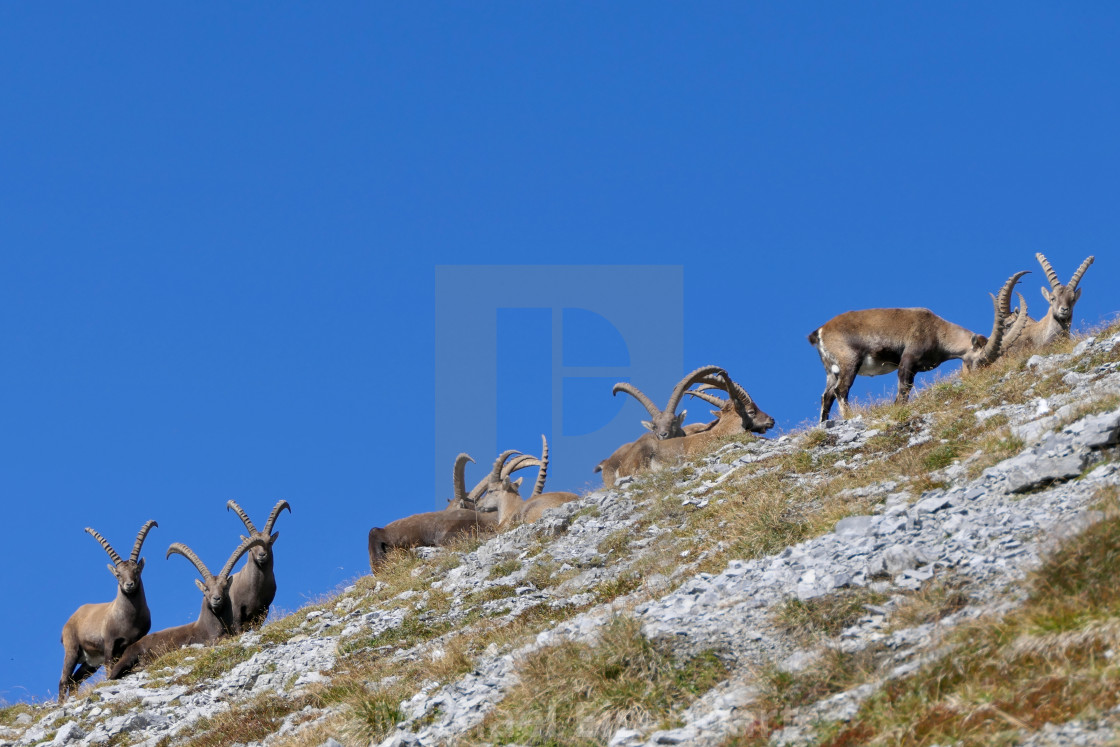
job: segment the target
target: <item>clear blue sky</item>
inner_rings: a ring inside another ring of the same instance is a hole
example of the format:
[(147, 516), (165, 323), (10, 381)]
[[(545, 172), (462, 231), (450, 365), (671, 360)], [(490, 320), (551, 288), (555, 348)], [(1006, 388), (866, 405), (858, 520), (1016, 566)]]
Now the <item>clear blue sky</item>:
[[(162, 557), (169, 542), (184, 541), (216, 568), (236, 544), (241, 525), (223, 504), (235, 497), (260, 524), (279, 497), (294, 507), (277, 523), (278, 606), (290, 610), (366, 572), (367, 528), (435, 505), (449, 494), (453, 451), (473, 453), (472, 481), (500, 448), (535, 450), (548, 421), (549, 342), (526, 332), (549, 322), (528, 312), (499, 318), (500, 434), (517, 434), (516, 443), (480, 443), (476, 426), (457, 411), (442, 413), (438, 427), (464, 444), (436, 453), (436, 266), (601, 265), (679, 266), (682, 280), (675, 298), (621, 284), (622, 299), (636, 309), (676, 305), (684, 340), (665, 340), (674, 375), (640, 383), (662, 402), (675, 377), (704, 363), (724, 364), (785, 430), (815, 418), (824, 376), (805, 335), (839, 311), (873, 306), (925, 306), (979, 333), (991, 328), (988, 293), (1019, 268), (1032, 313), (1044, 311), (1035, 251), (1047, 253), (1065, 280), (1089, 253), (1099, 258), (1083, 279), (1076, 323), (1092, 324), (1115, 313), (1120, 239), (1120, 9), (1109, 3), (859, 4), (715, 3), (360, 3), (193, 6), (11, 2), (0, 5), (0, 493), (5, 516), (0, 700), (53, 697), (61, 664), (59, 630), (74, 608), (115, 594), (105, 554), (81, 529), (91, 524), (125, 552), (144, 519), (159, 520), (146, 545), (145, 581), (156, 629), (193, 620), (200, 602), (189, 563)], [(615, 413), (637, 437), (641, 410), (611, 397), (607, 375), (595, 386), (573, 386), (571, 421), (586, 430)], [(564, 325), (578, 366), (581, 328), (590, 366), (633, 362), (594, 318), (573, 313)], [(526, 275), (473, 286), (475, 298), (523, 307)], [(592, 466), (556, 455), (550, 488), (590, 485)], [(894, 377), (858, 382), (858, 394), (894, 390)]]

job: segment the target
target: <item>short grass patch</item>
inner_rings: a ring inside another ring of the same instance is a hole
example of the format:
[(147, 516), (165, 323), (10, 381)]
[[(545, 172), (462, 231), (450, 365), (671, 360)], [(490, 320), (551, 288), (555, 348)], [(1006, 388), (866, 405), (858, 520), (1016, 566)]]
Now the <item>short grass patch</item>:
[(579, 746), (604, 744), (617, 729), (672, 724), (673, 714), (726, 677), (726, 667), (713, 652), (705, 652), (683, 661), (677, 661), (666, 645), (643, 637), (639, 620), (620, 616), (604, 625), (600, 640), (594, 644), (567, 642), (540, 650), (526, 657), (519, 666), (520, 682), (468, 737), (468, 742), (517, 743)]

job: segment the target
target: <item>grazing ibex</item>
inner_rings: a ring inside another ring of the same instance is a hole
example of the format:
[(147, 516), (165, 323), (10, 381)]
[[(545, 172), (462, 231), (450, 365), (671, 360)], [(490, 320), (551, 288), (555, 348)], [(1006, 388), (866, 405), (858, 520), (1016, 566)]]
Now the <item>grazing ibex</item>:
[(275, 597), (277, 587), (274, 569), (274, 557), (272, 548), (280, 533), (270, 533), (282, 509), (292, 510), (286, 500), (281, 500), (274, 506), (263, 529), (258, 531), (246, 513), (232, 498), (227, 503), (227, 510), (233, 509), (244, 524), (251, 537), (260, 538), (263, 543), (254, 547), (248, 554), (246, 565), (233, 575), (229, 592), (231, 607), (233, 611), (234, 632), (238, 633), (247, 628), (259, 626), (268, 615), (270, 606)]
[[(509, 457), (518, 452), (506, 452), (498, 457), (488, 478), (487, 491), (487, 501), (494, 501), (498, 507), (498, 528), (503, 529), (515, 524), (535, 522), (541, 516), (544, 510), (555, 507), (579, 498), (577, 494), (569, 492), (542, 492), (547, 474), (549, 459), (547, 439), (542, 434), (542, 455), (540, 459), (523, 454), (510, 461)], [(523, 479), (510, 480), (512, 472), (531, 467), (539, 467), (537, 479), (529, 499), (523, 501), (518, 491)]]
[[(759, 409), (743, 387), (731, 379), (725, 371), (717, 376), (704, 376), (699, 381), (726, 390), (728, 400), (718, 400), (720, 408), (716, 421), (697, 427), (695, 431), (680, 438), (661, 440), (638, 440), (618, 451), (609, 459), (601, 464), (605, 485), (612, 486), (617, 478), (647, 471), (655, 471), (684, 457), (702, 453), (714, 447), (721, 438), (748, 433), (764, 433), (775, 425), (773, 418)], [(708, 395), (696, 394), (706, 399)]]
[[(1074, 273), (1068, 285), (1062, 285), (1057, 275), (1044, 255), (1036, 252), (1036, 257), (1046, 274), (1050, 287), (1041, 289), (1042, 295), (1049, 305), (1048, 314), (1036, 321), (1027, 316), (1025, 303), (1020, 295), (1020, 307), (1013, 321), (1021, 327), (1021, 333), (1016, 334), (1009, 328), (1005, 336), (1003, 347), (1005, 352), (1017, 352), (1039, 349), (1062, 337), (1069, 336), (1074, 306), (1082, 293), (1078, 285), (1083, 274), (1094, 261), (1095, 256), (1089, 256)], [(1008, 317), (1006, 324), (1010, 328), (1012, 322), (1009, 306), (1009, 298), (1005, 298), (1000, 310)]]
[(721, 372), (721, 367), (709, 365), (698, 368), (681, 379), (674, 388), (664, 410), (659, 410), (650, 399), (636, 387), (627, 382), (616, 383), (612, 389), (612, 396), (621, 391), (634, 396), (647, 410), (652, 418), (648, 421), (641, 421), (643, 426), (648, 429), (654, 438), (663, 439), (684, 436), (683, 423), (687, 410), (677, 415), (675, 411), (684, 392), (698, 380), (705, 376)]
[(148, 520), (140, 529), (128, 560), (123, 560), (101, 535), (88, 526), (85, 530), (99, 542), (113, 561), (108, 567), (117, 580), (117, 596), (112, 602), (83, 605), (74, 612), (62, 629), (61, 640), (64, 650), (64, 660), (58, 695), (60, 703), (104, 663), (108, 669), (130, 644), (143, 637), (150, 630), (151, 620), (141, 576), (145, 560), (139, 557), (142, 545), (150, 529), (159, 525), (153, 520)]
[(229, 596), (232, 568), (245, 552), (267, 542), (259, 536), (244, 539), (229, 558), (218, 575), (214, 576), (191, 549), (182, 543), (173, 543), (169, 548), (165, 557), (169, 559), (172, 554), (182, 555), (194, 565), (203, 580), (195, 579), (196, 584), (203, 594), (203, 600), (198, 618), (193, 622), (148, 634), (128, 647), (110, 670), (108, 679), (117, 679), (131, 672), (142, 659), (150, 659), (168, 651), (195, 644), (208, 644), (220, 638), (234, 633), (234, 611), (231, 606)]
[(395, 520), (384, 527), (373, 527), (368, 534), (368, 549), (371, 572), (375, 573), (384, 562), (390, 549), (398, 548), (405, 549), (420, 546), (440, 546), (463, 534), (488, 532), (497, 526), (497, 517), (495, 512), (483, 513), (474, 509), (476, 500), (484, 492), (485, 481), (481, 482), (471, 494), (466, 493), (464, 476), (465, 464), (474, 460), (465, 454), (460, 454), (456, 457), (453, 473), (454, 495), (447, 508), (441, 511), (421, 513)]
[(907, 401), (916, 373), (933, 369), (950, 359), (961, 359), (966, 372), (991, 364), (1000, 355), (1006, 315), (1000, 308), (1007, 305), (1011, 290), (1025, 272), (1019, 272), (1007, 280), (994, 303), (995, 316), (991, 336), (987, 338), (950, 322), (923, 308), (880, 308), (845, 312), (831, 319), (808, 336), (809, 341), (817, 350), (826, 371), (826, 386), (821, 400), (820, 421), (826, 421), (834, 401), (838, 399), (842, 418), (849, 418), (848, 393), (856, 375), (873, 376), (898, 371), (898, 404)]

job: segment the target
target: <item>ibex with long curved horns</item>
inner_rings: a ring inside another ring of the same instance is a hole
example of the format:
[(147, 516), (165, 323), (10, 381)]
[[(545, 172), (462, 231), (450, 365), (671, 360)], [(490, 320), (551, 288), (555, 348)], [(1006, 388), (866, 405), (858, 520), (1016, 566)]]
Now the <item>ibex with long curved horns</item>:
[(1000, 309), (1007, 305), (1011, 290), (1025, 272), (1019, 272), (1007, 280), (997, 299), (993, 299), (995, 315), (991, 336), (985, 337), (950, 322), (923, 308), (892, 308), (849, 311), (834, 317), (809, 335), (808, 340), (817, 350), (826, 371), (826, 387), (821, 399), (820, 421), (827, 421), (834, 400), (839, 400), (841, 416), (847, 419), (850, 415), (847, 397), (856, 375), (874, 376), (898, 371), (897, 403), (907, 402), (916, 373), (933, 369), (950, 359), (961, 359), (966, 372), (991, 364), (999, 355), (1005, 330), (1004, 324), (1007, 314)]
[[(539, 519), (543, 511), (580, 498), (576, 493), (558, 491), (545, 493), (543, 489), (547, 475), (549, 460), (549, 451), (546, 437), (542, 433), (542, 454), (539, 459), (530, 455), (519, 455), (515, 450), (502, 453), (495, 462), (488, 478), (485, 501), (497, 504), (499, 530), (521, 523), (531, 523)], [(519, 490), (523, 479), (511, 480), (514, 471), (532, 467), (540, 468), (529, 499), (522, 500)]]
[(147, 634), (152, 623), (141, 576), (145, 561), (140, 556), (141, 547), (149, 531), (159, 525), (153, 520), (148, 520), (140, 529), (128, 560), (122, 560), (105, 538), (88, 526), (84, 529), (99, 542), (114, 563), (108, 568), (117, 580), (117, 596), (112, 602), (83, 605), (74, 612), (62, 629), (61, 640), (64, 650), (64, 660), (58, 695), (61, 702), (104, 663), (109, 668), (127, 647)]
[(601, 465), (605, 484), (612, 486), (617, 478), (647, 471), (655, 471), (682, 458), (702, 453), (714, 447), (721, 438), (748, 433), (764, 433), (775, 424), (773, 418), (759, 409), (746, 390), (722, 370), (719, 375), (710, 375), (699, 378), (697, 382), (722, 389), (728, 393), (728, 400), (716, 400), (705, 393), (695, 393), (700, 397), (719, 404), (720, 409), (714, 413), (718, 418), (711, 423), (687, 427), (691, 432), (680, 438), (660, 440), (639, 440), (620, 450)]
[(627, 382), (616, 383), (612, 389), (612, 396), (622, 391), (636, 398), (647, 410), (652, 418), (648, 421), (641, 421), (643, 426), (648, 429), (654, 438), (661, 439), (680, 437), (684, 435), (683, 423), (687, 410), (677, 414), (675, 410), (686, 390), (702, 377), (718, 373), (722, 370), (719, 366), (708, 365), (698, 368), (681, 379), (674, 388), (664, 410), (659, 410), (650, 399), (635, 386)]
[(460, 535), (474, 532), (479, 533), (493, 530), (497, 524), (497, 515), (493, 511), (486, 513), (474, 510), (476, 500), (484, 491), (486, 480), (482, 481), (470, 495), (465, 490), (465, 464), (474, 460), (466, 454), (459, 454), (456, 458), (453, 471), (454, 495), (445, 510), (421, 513), (395, 520), (384, 527), (373, 527), (368, 534), (368, 549), (371, 572), (375, 572), (385, 561), (388, 552), (395, 548), (405, 549), (420, 546), (442, 546)]
[[(1051, 288), (1042, 287), (1041, 293), (1049, 305), (1048, 313), (1039, 320), (1030, 319), (1027, 315), (1026, 303), (1020, 295), (1020, 306), (1016, 315), (1010, 315), (1009, 298), (1004, 301), (1001, 311), (1009, 316), (1005, 323), (1009, 328), (1005, 336), (1003, 347), (1006, 352), (1017, 352), (1041, 348), (1060, 338), (1070, 334), (1074, 306), (1082, 293), (1078, 285), (1084, 273), (1095, 260), (1095, 256), (1089, 256), (1078, 268), (1067, 285), (1062, 285), (1049, 262), (1042, 253), (1035, 254), (1046, 275)], [(1017, 334), (1010, 328), (1012, 323), (1019, 325), (1021, 333)]]
[[(689, 375), (689, 385), (696, 384), (723, 389), (734, 388), (735, 396), (725, 400), (719, 400), (720, 411), (714, 413), (718, 420), (684, 426), (682, 436), (696, 435), (714, 429), (720, 422), (724, 423), (718, 432), (725, 436), (749, 432), (763, 434), (775, 424), (773, 418), (760, 409), (742, 386), (732, 381), (725, 371), (718, 367), (706, 367)], [(612, 487), (618, 477), (645, 470), (649, 462), (643, 463), (647, 456), (651, 458), (657, 450), (648, 448), (649, 443), (657, 440), (650, 434), (645, 434), (637, 440), (623, 445), (595, 467), (594, 472), (602, 472), (604, 485)], [(695, 395), (695, 391), (687, 390), (681, 393)], [(698, 441), (688, 448), (698, 449)], [(625, 462), (627, 466), (624, 471), (619, 472)], [(674, 449), (670, 446), (666, 453)]]
[(274, 556), (272, 548), (280, 533), (270, 533), (282, 509), (292, 511), (286, 500), (280, 500), (273, 508), (262, 530), (258, 531), (244, 510), (232, 499), (227, 502), (227, 510), (233, 510), (242, 521), (251, 537), (261, 538), (262, 544), (252, 547), (245, 566), (233, 575), (229, 592), (231, 607), (233, 611), (234, 632), (240, 632), (248, 627), (255, 627), (262, 623), (268, 614), (270, 606), (275, 597), (277, 587), (274, 569)]
[(195, 583), (203, 594), (203, 600), (198, 618), (193, 622), (148, 634), (128, 647), (110, 670), (108, 679), (117, 679), (129, 673), (144, 659), (150, 659), (168, 651), (195, 644), (208, 644), (220, 638), (234, 633), (234, 611), (230, 604), (229, 592), (231, 581), (230, 572), (241, 556), (251, 549), (262, 545), (267, 541), (258, 536), (243, 539), (216, 577), (189, 547), (181, 543), (171, 543), (165, 557), (169, 559), (172, 554), (182, 555), (192, 563), (203, 579), (195, 579)]

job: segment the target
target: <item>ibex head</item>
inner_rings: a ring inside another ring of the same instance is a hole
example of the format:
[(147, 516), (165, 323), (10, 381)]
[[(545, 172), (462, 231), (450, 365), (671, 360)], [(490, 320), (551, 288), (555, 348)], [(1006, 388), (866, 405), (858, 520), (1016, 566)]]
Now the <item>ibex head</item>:
[(642, 421), (642, 425), (652, 432), (660, 440), (684, 436), (683, 423), (687, 409), (676, 415), (675, 410), (685, 391), (704, 376), (720, 373), (722, 369), (718, 366), (704, 366), (690, 373), (676, 385), (664, 410), (659, 410), (648, 397), (636, 387), (627, 382), (618, 382), (612, 389), (612, 395), (622, 391), (634, 396), (647, 410), (652, 418), (648, 421)]
[(992, 296), (994, 311), (994, 321), (991, 335), (987, 337), (973, 333), (971, 340), (971, 349), (962, 356), (963, 372), (970, 372), (988, 365), (995, 361), (1002, 351), (1005, 335), (1013, 339), (1018, 337), (1023, 325), (1027, 320), (1024, 307), (1010, 330), (1005, 329), (1004, 321), (1007, 318), (1011, 292), (1022, 276), (1029, 273), (1026, 271), (1020, 271), (1011, 276), (1005, 283), (997, 296)]
[(1072, 277), (1068, 285), (1061, 284), (1056, 273), (1044, 255), (1036, 252), (1036, 257), (1046, 274), (1050, 288), (1042, 287), (1041, 292), (1044, 298), (1050, 305), (1050, 313), (1066, 330), (1070, 326), (1074, 306), (1081, 294), (1078, 284), (1083, 274), (1094, 261), (1095, 256), (1089, 256), (1080, 266)]
[(85, 531), (95, 538), (102, 546), (114, 562), (107, 566), (117, 580), (120, 591), (126, 595), (131, 596), (141, 589), (141, 575), (144, 565), (144, 559), (139, 557), (142, 545), (150, 529), (159, 525), (153, 520), (149, 520), (141, 528), (136, 538), (132, 551), (128, 560), (123, 560), (116, 552), (104, 537), (90, 527), (86, 527)]
[(243, 522), (249, 533), (249, 537), (242, 536), (243, 541), (253, 537), (262, 540), (261, 544), (254, 546), (250, 555), (251, 561), (262, 567), (268, 563), (271, 557), (271, 547), (278, 540), (279, 532), (271, 533), (274, 524), (282, 510), (286, 509), (291, 513), (290, 505), (284, 500), (280, 500), (273, 508), (263, 529), (258, 531), (246, 513), (232, 498), (227, 503), (227, 510), (233, 510)]
[[(771, 416), (761, 410), (742, 386), (730, 378), (726, 371), (722, 371), (717, 376), (705, 376), (700, 379), (701, 385), (697, 390), (686, 392), (720, 408), (719, 412), (713, 411), (714, 415), (721, 418), (734, 411), (740, 419), (745, 431), (762, 434), (774, 426), (775, 422)], [(705, 393), (704, 389), (720, 388), (728, 393), (728, 400), (723, 400)]]

